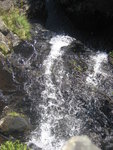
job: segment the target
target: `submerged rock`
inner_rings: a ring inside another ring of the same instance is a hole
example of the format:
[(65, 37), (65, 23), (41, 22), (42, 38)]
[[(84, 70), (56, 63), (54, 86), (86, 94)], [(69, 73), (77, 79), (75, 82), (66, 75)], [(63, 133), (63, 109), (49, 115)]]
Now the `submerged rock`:
[(77, 137), (73, 137), (66, 142), (62, 149), (63, 150), (101, 150), (93, 144), (87, 136), (75, 136)]

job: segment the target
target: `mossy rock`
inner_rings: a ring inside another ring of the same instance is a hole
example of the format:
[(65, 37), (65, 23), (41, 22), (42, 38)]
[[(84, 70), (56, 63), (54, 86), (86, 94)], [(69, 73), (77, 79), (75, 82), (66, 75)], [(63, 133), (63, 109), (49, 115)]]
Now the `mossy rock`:
[(13, 9), (8, 12), (6, 12), (2, 13), (1, 17), (8, 29), (14, 33), (21, 39), (23, 40), (30, 39), (31, 35), (30, 37), (30, 29), (31, 27), (29, 22), (28, 21), (26, 16), (20, 12), (18, 8), (15, 8)]
[(19, 116), (17, 117), (21, 117), (25, 118), (25, 115), (21, 113), (18, 113), (14, 111), (12, 111), (6, 114), (9, 116), (15, 117)]
[(109, 63), (112, 65), (113, 65), (113, 51), (111, 51), (108, 56)]
[(30, 123), (26, 117), (22, 114), (21, 114), (14, 112), (8, 112), (10, 113), (6, 113), (8, 114), (0, 120), (0, 131), (3, 133), (11, 134), (17, 132), (15, 133), (20, 133), (24, 132), (23, 133), (29, 130), (30, 128)]
[(6, 43), (0, 42), (0, 52), (5, 55), (9, 53), (10, 51), (10, 50), (7, 44), (6, 46)]

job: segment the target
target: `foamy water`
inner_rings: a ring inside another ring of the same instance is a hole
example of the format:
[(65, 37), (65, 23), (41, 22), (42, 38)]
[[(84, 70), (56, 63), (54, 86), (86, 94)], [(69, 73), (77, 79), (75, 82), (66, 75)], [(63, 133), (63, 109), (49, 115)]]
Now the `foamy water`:
[(108, 61), (108, 57), (106, 53), (102, 52), (98, 52), (98, 53), (95, 54), (97, 55), (90, 56), (90, 62), (88, 63), (92, 63), (93, 61), (93, 69), (92, 73), (90, 73), (86, 79), (86, 82), (89, 84), (91, 84), (95, 86), (98, 85), (98, 77), (96, 76), (100, 75), (105, 76), (103, 77), (107, 76), (107, 73), (103, 71), (105, 70), (102, 69), (102, 63), (106, 62), (105, 63)]
[[(64, 143), (64, 140), (62, 140), (58, 138), (53, 134), (51, 132), (51, 128), (54, 128), (57, 123), (58, 125), (58, 121), (64, 118), (63, 114), (55, 110), (59, 108), (63, 109), (61, 107), (61, 106), (64, 102), (64, 100), (60, 90), (60, 86), (62, 81), (63, 75), (65, 73), (65, 69), (64, 71), (61, 55), (62, 57), (63, 51), (62, 52), (61, 49), (63, 46), (68, 46), (73, 40), (71, 37), (67, 36), (57, 35), (50, 40), (51, 48), (50, 54), (49, 54), (47, 58), (43, 63), (44, 69), (45, 67), (45, 73), (44, 77), (45, 89), (41, 94), (43, 99), (44, 104), (40, 104), (39, 108), (43, 110), (43, 114), (41, 114), (42, 119), (41, 120), (40, 126), (34, 131), (33, 131), (31, 135), (31, 139), (28, 144), (32, 143), (36, 145), (38, 147), (42, 148), (42, 150), (60, 150)], [(56, 78), (56, 82), (58, 83), (58, 86), (56, 87), (53, 82), (52, 79), (52, 69), (54, 65), (54, 64), (57, 59), (61, 62), (60, 63), (58, 74)]]

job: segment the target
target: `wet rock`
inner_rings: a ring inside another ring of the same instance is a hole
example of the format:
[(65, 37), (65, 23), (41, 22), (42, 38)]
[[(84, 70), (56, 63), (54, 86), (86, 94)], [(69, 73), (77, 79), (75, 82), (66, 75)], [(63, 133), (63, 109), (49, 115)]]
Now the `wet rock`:
[(3, 70), (3, 66), (1, 62), (0, 64), (0, 81), (1, 85), (0, 83), (0, 89), (3, 91), (9, 91), (13, 90), (11, 91), (15, 90), (15, 84), (13, 80), (12, 74), (7, 71), (4, 69)]
[(108, 1), (104, 0), (99, 0), (101, 1), (95, 0), (83, 0), (85, 1), (77, 0), (71, 0), (73, 1), (67, 0), (56, 0), (65, 11), (68, 16), (76, 26), (78, 23), (79, 27), (80, 27), (88, 29), (88, 30), (93, 27), (94, 28), (101, 28), (105, 26), (111, 22), (113, 20), (111, 20), (113, 13), (113, 9), (112, 11), (113, 5), (113, 1), (111, 0)]
[(87, 51), (86, 50), (86, 48), (83, 43), (77, 40), (75, 40), (66, 48), (70, 51), (72, 51), (76, 53), (76, 52), (79, 53)]
[(26, 58), (29, 58), (32, 54), (34, 51), (34, 50), (33, 46), (25, 42), (21, 42), (19, 45), (14, 48), (15, 53), (20, 54)]
[(6, 115), (8, 116), (6, 116), (0, 120), (0, 130), (2, 133), (6, 133), (11, 134), (15, 132), (18, 133), (24, 132), (30, 129), (30, 126), (28, 120), (23, 116), (19, 114), (13, 112), (8, 114)]
[(42, 148), (37, 147), (35, 144), (31, 143), (30, 142), (29, 146), (31, 149), (36, 150), (42, 150)]
[(68, 46), (61, 49), (65, 51), (65, 52), (63, 56), (64, 62), (65, 67), (67, 71), (73, 74), (75, 74), (75, 77), (78, 73), (79, 74), (83, 75), (83, 72), (87, 70), (88, 66), (87, 68), (87, 65), (81, 56), (81, 54), (83, 54), (86, 50), (87, 48), (79, 41), (75, 40)]
[(101, 150), (93, 144), (87, 136), (75, 136), (77, 137), (73, 137), (66, 142), (62, 149), (63, 150)]

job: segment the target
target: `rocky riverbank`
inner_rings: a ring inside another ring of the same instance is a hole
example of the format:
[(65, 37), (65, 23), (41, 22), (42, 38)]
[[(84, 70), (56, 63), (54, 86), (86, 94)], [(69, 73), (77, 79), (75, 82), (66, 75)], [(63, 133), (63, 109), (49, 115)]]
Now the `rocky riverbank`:
[[(17, 66), (17, 64), (13, 64), (14, 59), (10, 57), (14, 54), (14, 49), (18, 53), (22, 51), (26, 51), (27, 56), (30, 57), (34, 51), (32, 44), (30, 45), (24, 44), (28, 42), (24, 40), (32, 40), (33, 36), (32, 38), (33, 33), (31, 36), (32, 29), (32, 25), (30, 25), (29, 17), (30, 18), (36, 18), (42, 17), (44, 21), (44, 19), (47, 15), (45, 7), (45, 1), (40, 1), (40, 0), (32, 2), (33, 1), (27, 1), (25, 0), (21, 1), (5, 0), (1, 0), (0, 3), (0, 84), (1, 82), (0, 87), (1, 93), (0, 91), (1, 99), (0, 105), (1, 109), (0, 114), (1, 121), (0, 119), (0, 123), (1, 143), (5, 140), (10, 140), (9, 136), (11, 135), (16, 138), (18, 139), (21, 134), (21, 138), (22, 137), (25, 131), (29, 131), (30, 127), (29, 122), (24, 119), (29, 117), (30, 116), (26, 113), (26, 108), (23, 110), (20, 106), (20, 108), (16, 105), (21, 105), (26, 96), (26, 91), (24, 91), (23, 87), (23, 83), (24, 83), (26, 78), (27, 78), (24, 71), (23, 71), (22, 67)], [(5, 109), (6, 107), (10, 108), (10, 113), (8, 110), (8, 114), (4, 115)], [(24, 103), (23, 107), (27, 107)], [(30, 39), (28, 39), (29, 37), (28, 36), (30, 35)], [(22, 117), (25, 115), (27, 117)], [(29, 111), (30, 107), (29, 109), (27, 111)], [(11, 58), (10, 60), (8, 59)], [(23, 140), (25, 139), (24, 137)]]

